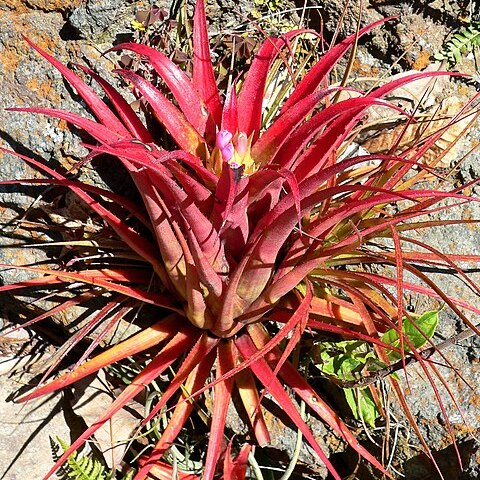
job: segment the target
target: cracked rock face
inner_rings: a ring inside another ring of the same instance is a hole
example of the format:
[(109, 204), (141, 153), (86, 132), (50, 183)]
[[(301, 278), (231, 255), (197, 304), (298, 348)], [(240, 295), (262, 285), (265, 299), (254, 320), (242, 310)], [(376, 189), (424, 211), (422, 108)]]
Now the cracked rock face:
[[(0, 145), (28, 155), (41, 157), (53, 168), (60, 167), (67, 170), (86, 153), (78, 137), (66, 123), (38, 115), (3, 111), (8, 107), (36, 106), (60, 108), (86, 115), (84, 107), (73, 90), (64, 83), (60, 74), (28, 47), (21, 35), (25, 35), (66, 64), (81, 63), (96, 69), (112, 81), (117, 82), (109, 72), (117, 66), (118, 55), (102, 56), (102, 52), (131, 33), (130, 24), (137, 10), (147, 8), (150, 1), (108, 0), (3, 0), (0, 4), (0, 139)], [(428, 68), (436, 51), (441, 49), (448, 31), (459, 26), (462, 12), (457, 0), (394, 2), (383, 0), (364, 0), (363, 24), (391, 15), (401, 16), (399, 21), (389, 23), (371, 35), (365, 44), (360, 45), (352, 74), (360, 76), (383, 76), (394, 63), (393, 73)], [(54, 413), (52, 423), (46, 428), (43, 423), (51, 411), (58, 412), (56, 397), (43, 406), (32, 420), (15, 425), (3, 419), (19, 420), (19, 407), (4, 401), (25, 379), (0, 376), (0, 452), (12, 451), (13, 438), (18, 452), (34, 433), (35, 439), (13, 464), (8, 456), (0, 455), (0, 477), (5, 471), (8, 479), (24, 478), (24, 472), (36, 467), (46, 472), (51, 464), (48, 433), (57, 434), (68, 441), (68, 428), (62, 415)], [(445, 421), (419, 367), (413, 367), (409, 375), (411, 389), (408, 398), (428, 444), (432, 446), (447, 479), (472, 480), (480, 477), (480, 447), (471, 437), (448, 395), (442, 390), (440, 396), (446, 403), (453, 429), (459, 436), (459, 446), (465, 469), (461, 474), (450, 439), (443, 428)], [(0, 186), (0, 246), (31, 240), (32, 230), (27, 222), (36, 222), (46, 211), (67, 218), (70, 212), (78, 215), (78, 204), (71, 198), (59, 207), (45, 192), (45, 187)], [(473, 433), (479, 434), (480, 400), (467, 384), (477, 387), (480, 383), (478, 357), (480, 342), (474, 337), (446, 351), (446, 356), (462, 373), (467, 383), (461, 381), (448, 368), (443, 371)], [(398, 431), (395, 466), (403, 470), (409, 480), (432, 478), (433, 471), (409, 440), (411, 433), (401, 424)], [(440, 230), (426, 239), (447, 253), (479, 253), (480, 235), (477, 226), (469, 228)], [(236, 10), (251, 11), (252, 3), (226, 1), (208, 2), (212, 31), (222, 32), (222, 19), (227, 18), (228, 28), (234, 30), (241, 21), (234, 14)], [(328, 35), (333, 35), (347, 0), (311, 0), (307, 6), (318, 7)], [(0, 152), (0, 179), (41, 178), (41, 174), (14, 157)], [(0, 249), (0, 263), (31, 263), (50, 260), (45, 251), (36, 249)], [(469, 181), (480, 175), (480, 160), (474, 152), (461, 164), (458, 181)], [(443, 312), (443, 322), (438, 334), (438, 341), (459, 331), (459, 321), (449, 312)], [(274, 447), (276, 455), (294, 450), (295, 434), (289, 430)], [(446, 91), (449, 97), (464, 99), (473, 93), (464, 85), (452, 82)], [(358, 7), (354, 6), (346, 14), (342, 35), (354, 31), (357, 23)], [(480, 129), (474, 126), (467, 134), (459, 156), (479, 142)], [(29, 272), (0, 270), (1, 282), (12, 282), (29, 278)], [(467, 286), (460, 282), (454, 286), (457, 295), (478, 306), (478, 299)], [(480, 218), (480, 207), (475, 203), (464, 208), (464, 218)], [(333, 453), (341, 451), (335, 438), (325, 438), (325, 447)], [(467, 59), (458, 69), (475, 74), (474, 62)], [(88, 172), (89, 180), (104, 186), (106, 179)], [(35, 241), (52, 239), (50, 232), (44, 230)], [(320, 25), (317, 11), (311, 8), (309, 16)], [(155, 4), (168, 10), (172, 5), (166, 0)], [(444, 276), (438, 281), (450, 286), (452, 277)], [(319, 467), (316, 479), (325, 478), (324, 470)], [(418, 305), (419, 309), (435, 308), (440, 305)], [(304, 462), (310, 462), (309, 452), (304, 452)], [(324, 429), (318, 425), (319, 436), (324, 435)], [(374, 478), (371, 473), (362, 478)]]

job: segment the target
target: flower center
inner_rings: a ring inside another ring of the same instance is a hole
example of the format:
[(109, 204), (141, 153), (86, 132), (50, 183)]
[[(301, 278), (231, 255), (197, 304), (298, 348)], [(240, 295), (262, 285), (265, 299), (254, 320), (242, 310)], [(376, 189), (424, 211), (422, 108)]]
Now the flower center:
[(243, 174), (250, 175), (255, 172), (256, 166), (250, 154), (251, 144), (251, 139), (243, 132), (237, 132), (235, 135), (231, 132), (227, 130), (220, 130), (216, 136), (216, 145), (209, 162), (212, 169), (217, 175), (221, 174), (223, 162), (227, 162), (232, 169), (238, 169), (243, 166)]

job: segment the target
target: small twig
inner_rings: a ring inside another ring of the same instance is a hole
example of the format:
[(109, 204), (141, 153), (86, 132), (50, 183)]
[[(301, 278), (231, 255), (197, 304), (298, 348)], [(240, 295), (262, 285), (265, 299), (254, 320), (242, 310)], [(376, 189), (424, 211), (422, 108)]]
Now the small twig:
[[(329, 377), (331, 380), (342, 388), (361, 388), (369, 385), (381, 380), (387, 376), (400, 370), (411, 363), (415, 363), (421, 359), (426, 360), (430, 358), (435, 352), (443, 350), (457, 342), (465, 340), (475, 335), (476, 333), (472, 329), (468, 328), (467, 329), (452, 337), (438, 344), (425, 349), (418, 354), (420, 358), (417, 357), (412, 354), (407, 355), (402, 359), (380, 370), (373, 372), (368, 376), (366, 376), (353, 380), (344, 380), (332, 377)], [(479, 324), (474, 327), (480, 326)]]

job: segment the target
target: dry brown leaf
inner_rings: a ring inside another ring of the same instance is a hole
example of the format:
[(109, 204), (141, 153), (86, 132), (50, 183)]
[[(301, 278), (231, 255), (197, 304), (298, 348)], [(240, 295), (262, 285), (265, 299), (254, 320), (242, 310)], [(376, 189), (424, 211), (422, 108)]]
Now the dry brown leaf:
[[(358, 143), (371, 154), (386, 153), (398, 142), (395, 154), (418, 145), (427, 138), (445, 129), (432, 147), (423, 156), (422, 161), (431, 166), (442, 168), (449, 168), (458, 157), (460, 147), (458, 141), (471, 118), (465, 118), (452, 124), (447, 128), (452, 119), (465, 104), (457, 97), (445, 97), (445, 91), (450, 80), (448, 76), (421, 78), (391, 92), (386, 99), (397, 105), (410, 111), (420, 105), (417, 121), (405, 127), (404, 118), (400, 118), (398, 112), (388, 107), (376, 106), (369, 108), (364, 132), (360, 134)], [(411, 70), (390, 77), (383, 81), (388, 82), (419, 72)], [(342, 100), (357, 96), (356, 92), (342, 91), (338, 97)], [(439, 71), (441, 66), (438, 62), (428, 66), (424, 71)], [(445, 100), (439, 101), (440, 97)]]
[(384, 130), (378, 135), (366, 139), (361, 142), (362, 147), (372, 154), (381, 153), (387, 153), (396, 143), (401, 135), (396, 152), (400, 152), (418, 145), (425, 139), (446, 128), (434, 144), (425, 154), (422, 159), (427, 165), (442, 168), (450, 168), (452, 164), (458, 157), (460, 148), (459, 141), (465, 128), (471, 119), (467, 117), (453, 123), (447, 128), (453, 116), (464, 106), (459, 99), (454, 97), (450, 97), (441, 102), (439, 110), (434, 117), (426, 117), (416, 123), (412, 123), (405, 128), (404, 124), (399, 124), (388, 130)]

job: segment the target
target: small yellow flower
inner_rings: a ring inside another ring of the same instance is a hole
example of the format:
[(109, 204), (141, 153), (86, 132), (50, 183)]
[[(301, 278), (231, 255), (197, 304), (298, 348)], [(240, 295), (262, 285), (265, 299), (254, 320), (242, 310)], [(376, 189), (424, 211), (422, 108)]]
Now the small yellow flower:
[(146, 28), (143, 23), (136, 20), (132, 20), (131, 23), (132, 28), (139, 31), (146, 31)]

